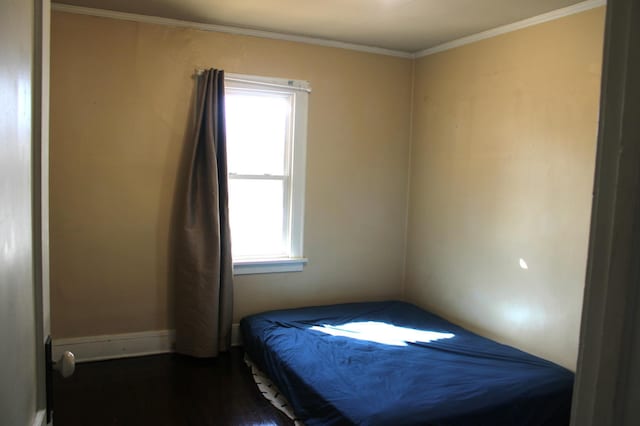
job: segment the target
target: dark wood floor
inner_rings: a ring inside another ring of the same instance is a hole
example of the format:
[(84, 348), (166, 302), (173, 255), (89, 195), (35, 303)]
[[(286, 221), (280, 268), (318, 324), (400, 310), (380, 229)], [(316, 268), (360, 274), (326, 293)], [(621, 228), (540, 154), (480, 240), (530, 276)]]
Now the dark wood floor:
[(199, 360), (172, 354), (77, 364), (75, 374), (66, 380), (58, 376), (54, 380), (54, 425), (59, 426), (142, 426), (146, 425), (161, 426), (255, 425), (266, 426), (289, 426), (294, 423), (268, 403), (259, 393), (248, 369), (242, 360), (243, 354), (241, 349), (235, 347), (231, 352), (210, 360)]

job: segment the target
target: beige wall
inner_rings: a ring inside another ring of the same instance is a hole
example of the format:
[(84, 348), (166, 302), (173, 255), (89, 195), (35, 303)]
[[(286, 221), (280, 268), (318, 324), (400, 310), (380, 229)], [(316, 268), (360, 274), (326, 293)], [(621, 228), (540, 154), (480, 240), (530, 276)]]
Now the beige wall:
[[(235, 319), (265, 309), (344, 301), (403, 297), (479, 332), (573, 368), (577, 351), (594, 164), (604, 10), (599, 8), (412, 61), (331, 48), (54, 12), (52, 26), (51, 254), (52, 279), (52, 325), (55, 338), (172, 328), (169, 246), (169, 231), (183, 147), (189, 140), (193, 69), (214, 66), (232, 72), (310, 80), (311, 84), (305, 236), (305, 253), (311, 260), (304, 272), (236, 277)], [(410, 180), (409, 209), (407, 213), (407, 176)], [(519, 268), (520, 257), (528, 263), (529, 270)], [(405, 218), (410, 218), (405, 242)]]
[[(570, 368), (575, 368), (584, 282), (595, 153), (604, 16), (603, 7), (426, 57), (416, 61), (406, 284), (406, 297), (433, 311), (491, 337), (555, 361)], [(528, 270), (520, 269), (520, 257), (528, 263)]]
[(191, 98), (194, 84), (192, 74), (196, 68), (215, 67), (231, 72), (309, 80), (314, 90), (310, 97), (305, 233), (305, 254), (310, 260), (305, 272), (237, 277), (235, 288), (235, 320), (250, 313), (273, 308), (343, 301), (400, 297), (406, 211), (411, 75), (411, 60), (295, 43), (137, 23), (55, 12), (52, 17), (51, 194), (51, 293), (53, 335), (57, 338), (172, 328), (172, 310), (168, 245), (174, 195), (183, 147), (189, 139)]

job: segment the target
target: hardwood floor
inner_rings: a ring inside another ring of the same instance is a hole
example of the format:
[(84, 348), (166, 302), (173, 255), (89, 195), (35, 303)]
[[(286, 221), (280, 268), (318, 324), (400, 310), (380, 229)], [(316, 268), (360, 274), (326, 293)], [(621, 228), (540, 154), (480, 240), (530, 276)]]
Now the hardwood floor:
[(220, 426), (231, 425), (290, 426), (294, 423), (272, 406), (259, 393), (243, 360), (243, 351), (239, 348), (233, 348), (231, 352), (210, 360), (200, 360), (172, 354), (77, 364), (75, 374), (66, 380), (57, 375), (54, 380), (54, 426), (164, 426)]

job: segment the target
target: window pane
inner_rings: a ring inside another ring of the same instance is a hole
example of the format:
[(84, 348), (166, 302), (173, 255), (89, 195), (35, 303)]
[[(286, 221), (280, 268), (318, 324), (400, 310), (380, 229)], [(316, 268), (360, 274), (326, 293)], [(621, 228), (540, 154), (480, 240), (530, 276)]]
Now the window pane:
[(234, 258), (245, 257), (266, 257), (283, 256), (287, 254), (283, 226), (284, 214), (283, 203), (284, 185), (282, 180), (229, 179), (229, 203), (232, 240), (232, 249)]
[(226, 119), (228, 166), (229, 173), (246, 174), (262, 174), (285, 175), (285, 149), (288, 126), (291, 109), (291, 96), (272, 93), (268, 94), (240, 92), (229, 89), (226, 94)]

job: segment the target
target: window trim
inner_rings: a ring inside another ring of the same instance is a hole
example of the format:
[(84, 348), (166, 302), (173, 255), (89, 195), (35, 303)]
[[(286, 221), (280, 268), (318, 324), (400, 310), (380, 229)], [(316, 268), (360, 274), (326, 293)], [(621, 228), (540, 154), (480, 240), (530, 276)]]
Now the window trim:
[(225, 86), (230, 87), (256, 89), (264, 89), (268, 91), (276, 91), (280, 90), (291, 94), (293, 98), (293, 104), (291, 122), (292, 131), (290, 147), (292, 151), (290, 156), (289, 175), (290, 180), (289, 191), (285, 196), (290, 198), (290, 211), (285, 213), (289, 218), (289, 234), (290, 256), (273, 258), (243, 258), (233, 260), (233, 271), (236, 275), (302, 271), (308, 260), (303, 256), (304, 216), (306, 177), (306, 155), (308, 112), (308, 95), (311, 91), (308, 81), (256, 76), (231, 73), (225, 73)]
[(293, 272), (301, 272), (308, 262), (308, 258), (296, 258), (289, 257), (285, 258), (253, 259), (247, 259), (237, 260), (233, 262), (233, 275), (244, 275), (270, 273)]

